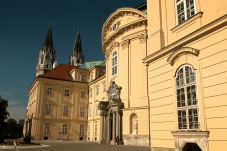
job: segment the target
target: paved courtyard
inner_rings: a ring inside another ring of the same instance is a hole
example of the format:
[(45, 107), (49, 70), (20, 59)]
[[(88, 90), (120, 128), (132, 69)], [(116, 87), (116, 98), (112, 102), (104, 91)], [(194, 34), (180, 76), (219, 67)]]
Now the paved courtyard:
[[(66, 141), (39, 141), (40, 144), (44, 144), (43, 145), (42, 147), (32, 147), (18, 147), (16, 148), (20, 151), (149, 151), (152, 149), (148, 146), (135, 146), (117, 145), (99, 144), (96, 142), (84, 142)], [(0, 146), (0, 150), (10, 151), (14, 151), (17, 150), (12, 147), (4, 147)]]

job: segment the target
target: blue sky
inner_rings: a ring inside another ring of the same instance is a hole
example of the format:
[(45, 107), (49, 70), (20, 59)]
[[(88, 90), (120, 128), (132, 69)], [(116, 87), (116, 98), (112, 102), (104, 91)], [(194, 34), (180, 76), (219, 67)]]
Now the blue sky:
[(0, 0), (0, 79), (0, 94), (4, 99), (8, 100), (9, 105), (8, 110), (10, 113), (10, 118), (13, 118), (17, 120), (24, 119), (26, 111), (28, 98), (28, 89), (35, 77), (35, 71), (39, 50), (43, 45), (50, 21), (50, 17), (52, 17), (53, 41), (56, 52), (56, 59), (59, 64), (69, 62), (69, 56), (73, 48), (78, 25), (80, 26), (82, 45), (83, 52), (85, 56), (85, 61), (90, 61), (103, 60), (104, 58), (101, 47), (101, 32), (103, 24), (109, 15), (119, 8), (124, 7), (135, 7), (147, 1), (145, 0)]

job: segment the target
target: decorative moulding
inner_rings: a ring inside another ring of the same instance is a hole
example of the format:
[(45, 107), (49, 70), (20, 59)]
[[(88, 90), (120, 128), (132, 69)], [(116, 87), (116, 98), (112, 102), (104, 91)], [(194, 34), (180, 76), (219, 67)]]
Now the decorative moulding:
[(185, 54), (192, 54), (196, 56), (200, 55), (199, 54), (199, 50), (197, 49), (192, 48), (188, 47), (182, 47), (182, 48), (175, 51), (171, 53), (169, 57), (167, 58), (167, 62), (171, 65), (173, 65), (175, 59), (179, 57), (180, 55)]

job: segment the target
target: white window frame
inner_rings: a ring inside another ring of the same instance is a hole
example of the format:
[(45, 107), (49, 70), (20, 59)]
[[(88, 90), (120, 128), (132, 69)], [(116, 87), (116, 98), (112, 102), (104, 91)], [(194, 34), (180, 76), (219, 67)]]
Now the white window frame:
[[(184, 22), (196, 14), (196, 7), (195, 0), (175, 0), (175, 5), (176, 19), (177, 25), (178, 25)], [(187, 6), (188, 2), (193, 2), (193, 5), (188, 5)], [(181, 11), (179, 7), (183, 8)], [(187, 11), (190, 12), (188, 15)], [(181, 20), (178, 19), (181, 18)]]
[(64, 124), (62, 126), (62, 135), (67, 135), (68, 133), (68, 125)]
[(87, 135), (90, 136), (90, 124), (88, 124), (87, 131)]
[(53, 93), (53, 88), (47, 88), (47, 93), (48, 95), (52, 95)]
[(89, 97), (92, 97), (92, 89), (90, 89), (89, 93)]
[(49, 123), (44, 123), (44, 135), (49, 135), (50, 133), (50, 127)]
[(94, 136), (97, 136), (97, 123), (95, 123), (94, 126)]
[(50, 115), (51, 113), (52, 105), (50, 104), (46, 104), (45, 109), (45, 113), (46, 115)]
[(80, 126), (79, 135), (82, 136), (84, 135), (84, 125), (82, 123)]
[(64, 95), (65, 96), (69, 96), (70, 94), (70, 90), (65, 90)]
[(86, 75), (82, 74), (81, 77), (81, 81), (84, 82), (86, 81)]
[(96, 110), (95, 114), (98, 115), (99, 111), (98, 106), (98, 104), (96, 104)]
[(92, 113), (92, 106), (89, 106), (89, 117), (91, 117)]
[(85, 116), (85, 107), (81, 106), (80, 107), (80, 116), (83, 117)]
[(69, 106), (68, 105), (64, 105), (63, 108), (63, 115), (65, 116), (69, 115)]
[(117, 51), (114, 51), (112, 54), (112, 76), (116, 75), (117, 73), (117, 61), (118, 63)]
[(82, 91), (80, 96), (81, 98), (85, 98), (85, 93), (86, 92)]
[(96, 95), (99, 95), (99, 86), (100, 85), (96, 86)]
[(177, 115), (178, 119), (177, 117), (178, 130), (184, 130), (182, 131), (193, 130), (199, 130), (199, 112), (197, 94), (196, 74), (195, 71), (191, 65), (183, 65), (177, 70), (175, 78), (176, 83), (176, 87)]

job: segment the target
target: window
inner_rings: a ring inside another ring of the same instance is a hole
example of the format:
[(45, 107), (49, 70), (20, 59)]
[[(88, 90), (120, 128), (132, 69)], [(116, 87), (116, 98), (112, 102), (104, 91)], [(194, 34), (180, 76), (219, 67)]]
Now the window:
[(89, 123), (87, 130), (87, 134), (89, 137), (90, 133), (90, 125)]
[(89, 93), (89, 97), (92, 97), (92, 89), (90, 89)]
[(92, 82), (93, 79), (93, 73), (91, 73), (90, 78)]
[(51, 113), (51, 104), (46, 104), (45, 113), (48, 115), (52, 114)]
[(97, 124), (95, 124), (94, 131), (94, 135), (97, 136)]
[(50, 131), (50, 128), (49, 123), (45, 123), (44, 126), (44, 135), (48, 135)]
[(89, 118), (91, 115), (92, 111), (92, 107), (90, 105), (89, 107)]
[(96, 114), (97, 116), (99, 111), (98, 107), (98, 103), (96, 106)]
[(107, 84), (103, 83), (103, 92), (107, 91), (106, 90), (106, 85)]
[(99, 86), (97, 86), (96, 89), (96, 95), (99, 95)]
[(69, 96), (69, 90), (65, 90), (65, 91), (64, 95), (67, 96)]
[(180, 24), (194, 15), (195, 15), (195, 0), (176, 0), (176, 11), (177, 23)]
[(65, 115), (65, 116), (69, 114), (69, 106), (65, 105), (63, 107), (63, 115)]
[(80, 131), (79, 132), (80, 136), (83, 136), (84, 134), (84, 125), (80, 125)]
[(112, 55), (112, 75), (118, 74), (117, 73), (117, 53), (115, 50)]
[(67, 135), (68, 130), (68, 126), (66, 125), (62, 125), (62, 135)]
[(83, 116), (81, 117), (85, 116), (84, 113), (85, 113), (84, 109), (85, 111), (84, 107), (81, 106), (80, 109), (80, 116)]
[(85, 92), (81, 92), (81, 98), (85, 98)]
[(183, 66), (179, 68), (176, 74), (176, 87), (177, 103), (178, 125), (178, 129), (185, 130), (189, 130), (197, 129), (199, 128), (198, 117), (197, 97), (196, 90), (196, 80), (195, 73), (192, 67), (188, 65), (183, 65)]
[(53, 94), (53, 89), (52, 88), (48, 88), (47, 90), (47, 94)]
[(117, 26), (117, 24), (113, 24), (112, 29), (114, 32), (116, 30)]
[(86, 81), (86, 76), (85, 75), (81, 75), (81, 81)]

